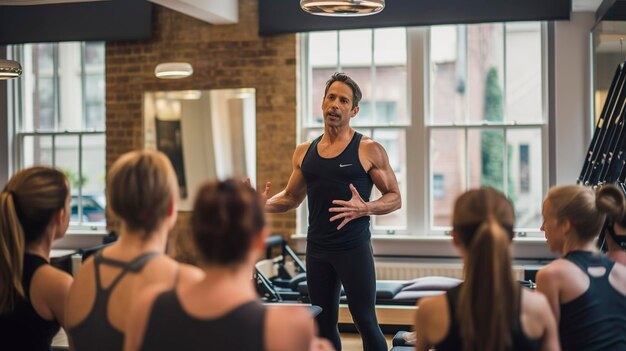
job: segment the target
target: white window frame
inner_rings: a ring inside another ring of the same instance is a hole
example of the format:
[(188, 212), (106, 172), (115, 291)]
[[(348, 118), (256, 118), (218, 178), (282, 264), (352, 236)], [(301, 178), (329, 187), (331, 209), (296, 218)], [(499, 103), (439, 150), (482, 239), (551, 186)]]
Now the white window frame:
[[(394, 126), (388, 128), (405, 130), (408, 148), (425, 152), (407, 152), (406, 169), (407, 174), (406, 197), (402, 199), (403, 205), (407, 207), (407, 230), (388, 231), (371, 229), (373, 237), (381, 239), (393, 234), (399, 238), (407, 237), (414, 238), (440, 238), (449, 235), (449, 228), (436, 228), (431, 225), (431, 212), (430, 205), (432, 197), (430, 179), (430, 136), (433, 130), (452, 128), (465, 130), (466, 136), (469, 129), (495, 129), (504, 130), (506, 146), (507, 130), (532, 129), (541, 129), (542, 149), (542, 193), (546, 193), (549, 186), (549, 165), (548, 84), (548, 52), (547, 25), (543, 22), (541, 26), (542, 66), (542, 122), (529, 124), (517, 125), (513, 123), (499, 123), (495, 125), (443, 125), (427, 123), (428, 100), (425, 92), (429, 84), (429, 27), (407, 27), (407, 75), (408, 79), (407, 96), (409, 123), (405, 125)], [(319, 130), (319, 127), (306, 127), (303, 122), (311, 111), (311, 102), (308, 95), (312, 88), (309, 77), (308, 48), (308, 34), (302, 32), (299, 36), (300, 52), (300, 82), (298, 86), (299, 108), (297, 122), (297, 139), (300, 144), (305, 141), (309, 130)], [(306, 200), (297, 212), (297, 233), (307, 233), (307, 208)], [(543, 233), (537, 228), (519, 228), (518, 237), (543, 238)], [(380, 128), (380, 126), (359, 126), (355, 128)], [(504, 156), (505, 166), (507, 154), (505, 151)], [(466, 146), (466, 161), (468, 151)]]
[[(78, 139), (78, 179), (82, 179), (83, 173), (83, 139), (87, 136), (105, 136), (105, 130), (88, 130), (84, 129), (76, 131), (56, 130), (56, 125), (60, 111), (58, 77), (54, 72), (55, 86), (55, 103), (54, 107), (55, 125), (55, 130), (22, 130), (23, 110), (23, 97), (25, 93), (25, 87), (17, 80), (11, 80), (7, 86), (7, 92), (9, 103), (7, 107), (8, 133), (11, 137), (8, 144), (9, 150), (9, 159), (7, 163), (8, 177), (24, 167), (23, 152), (24, 139), (28, 137), (50, 137), (52, 141), (51, 151), (52, 155), (52, 167), (56, 167), (56, 155), (57, 147), (56, 138), (74, 136)], [(106, 217), (104, 222), (71, 222), (67, 232), (81, 233), (90, 232), (100, 234), (106, 233)], [(84, 85), (87, 73), (92, 73), (86, 69), (84, 61), (85, 43), (81, 42), (81, 102), (83, 106), (83, 125), (85, 121), (86, 90)], [(23, 50), (21, 45), (7, 48), (7, 58), (14, 59), (21, 63)], [(82, 202), (83, 186), (77, 188), (78, 202), (78, 213), (80, 219), (83, 211)], [(58, 54), (56, 54), (54, 66), (58, 66)], [(55, 47), (55, 53), (58, 53), (58, 42)], [(19, 90), (19, 94), (14, 93)]]

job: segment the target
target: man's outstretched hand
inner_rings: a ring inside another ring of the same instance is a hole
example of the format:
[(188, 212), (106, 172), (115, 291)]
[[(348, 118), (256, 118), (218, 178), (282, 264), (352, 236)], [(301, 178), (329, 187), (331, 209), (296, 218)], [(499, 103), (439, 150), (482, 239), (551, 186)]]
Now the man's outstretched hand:
[(338, 213), (338, 214), (330, 218), (330, 222), (343, 218), (343, 220), (336, 229), (339, 230), (352, 220), (358, 218), (369, 215), (369, 210), (366, 202), (362, 199), (357, 190), (351, 183), (349, 186), (353, 197), (349, 201), (337, 200), (333, 200), (332, 204), (341, 207), (333, 207), (329, 208), (329, 212)]
[[(262, 202), (262, 204), (264, 207), (267, 201), (271, 184), (271, 182), (267, 181), (265, 185), (265, 188), (262, 194), (261, 192), (260, 194)], [(252, 187), (251, 184), (250, 178), (246, 178), (246, 180), (244, 181), (246, 185)]]

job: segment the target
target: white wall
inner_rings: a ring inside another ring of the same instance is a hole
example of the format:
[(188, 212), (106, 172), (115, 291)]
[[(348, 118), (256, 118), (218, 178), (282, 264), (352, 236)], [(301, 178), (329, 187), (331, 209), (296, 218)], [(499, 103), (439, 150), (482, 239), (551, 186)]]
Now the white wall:
[(549, 160), (550, 166), (550, 184), (574, 184), (579, 175), (590, 138), (590, 91), (591, 87), (590, 76), (591, 63), (590, 56), (590, 33), (595, 21), (595, 15), (591, 12), (572, 13), (570, 21), (563, 21), (555, 22), (553, 28), (554, 44), (551, 50), (553, 61), (553, 70), (550, 74), (553, 85), (551, 95), (553, 99), (550, 111), (550, 139), (551, 151)]
[[(8, 92), (7, 90), (8, 80), (0, 80), (0, 188), (8, 181), (9, 167), (9, 143), (8, 108)], [(0, 58), (6, 58), (6, 46), (0, 46)]]

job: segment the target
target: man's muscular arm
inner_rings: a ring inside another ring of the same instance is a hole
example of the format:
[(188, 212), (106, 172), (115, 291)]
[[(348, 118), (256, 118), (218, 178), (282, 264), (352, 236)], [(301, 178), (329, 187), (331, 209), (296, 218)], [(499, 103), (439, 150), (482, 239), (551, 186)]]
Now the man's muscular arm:
[(374, 184), (382, 195), (378, 200), (367, 202), (368, 211), (368, 215), (383, 215), (395, 211), (401, 207), (401, 197), (399, 188), (395, 174), (391, 166), (386, 152), (382, 146), (377, 142), (373, 142), (365, 146), (367, 147), (364, 150), (372, 165), (369, 171), (370, 176)]
[[(301, 164), (305, 154), (309, 147), (310, 143), (305, 143), (297, 146), (292, 159), (292, 173), (285, 189), (268, 199), (265, 205), (265, 211), (271, 213), (280, 213), (289, 211), (299, 206), (306, 196), (306, 183), (301, 168)], [(270, 188), (266, 187), (266, 194)]]

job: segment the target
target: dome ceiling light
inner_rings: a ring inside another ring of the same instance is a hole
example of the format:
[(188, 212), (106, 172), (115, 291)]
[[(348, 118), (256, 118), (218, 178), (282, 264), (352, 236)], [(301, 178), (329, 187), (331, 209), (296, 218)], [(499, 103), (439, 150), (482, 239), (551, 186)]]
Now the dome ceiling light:
[(385, 6), (385, 0), (301, 0), (300, 3), (302, 9), (311, 14), (323, 16), (331, 16), (348, 17), (372, 15), (381, 12)]
[(7, 80), (13, 78), (19, 77), (22, 73), (22, 68), (20, 64), (16, 61), (3, 59), (0, 59), (0, 80)]
[(191, 64), (183, 62), (170, 62), (166, 63), (162, 63), (157, 65), (154, 73), (157, 78), (166, 79), (179, 79), (188, 77), (193, 74), (193, 68)]

